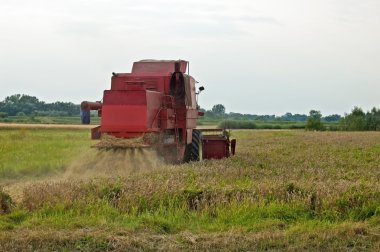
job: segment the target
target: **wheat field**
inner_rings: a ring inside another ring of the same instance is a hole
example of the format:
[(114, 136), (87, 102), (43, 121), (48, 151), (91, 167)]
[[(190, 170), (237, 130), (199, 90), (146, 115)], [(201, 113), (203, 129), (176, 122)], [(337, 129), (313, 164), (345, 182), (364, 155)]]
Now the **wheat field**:
[(5, 128), (0, 130), (0, 195), (1, 199), (0, 220), (0, 251), (43, 251), (60, 250), (75, 251), (208, 250), (224, 251), (281, 250), (293, 251), (308, 250), (322, 250), (379, 251), (380, 244), (380, 132), (307, 132), (300, 130), (238, 130), (231, 132), (237, 140), (237, 155), (228, 159), (204, 161), (179, 165), (165, 164), (153, 151), (98, 151), (89, 147), (94, 144), (89, 138), (89, 131), (85, 129)]

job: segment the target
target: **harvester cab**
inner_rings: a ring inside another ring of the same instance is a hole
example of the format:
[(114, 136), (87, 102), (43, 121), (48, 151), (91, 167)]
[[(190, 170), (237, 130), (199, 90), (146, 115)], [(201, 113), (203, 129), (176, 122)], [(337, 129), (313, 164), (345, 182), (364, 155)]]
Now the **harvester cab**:
[(96, 110), (101, 120), (99, 125), (91, 130), (92, 139), (102, 139), (95, 147), (108, 149), (123, 148), (143, 148), (150, 147), (155, 149), (159, 155), (169, 162), (185, 162), (211, 158), (220, 159), (235, 153), (236, 140), (230, 140), (229, 135), (222, 129), (201, 130), (196, 128), (196, 120), (204, 114), (198, 110), (197, 95), (205, 89), (201, 86), (197, 93), (195, 79), (186, 72), (189, 62), (182, 60), (144, 60), (134, 62), (131, 73), (112, 73), (111, 84), (111, 90), (104, 90), (102, 102), (91, 102), (85, 101), (81, 103), (81, 120), (83, 124), (90, 124), (90, 110)]

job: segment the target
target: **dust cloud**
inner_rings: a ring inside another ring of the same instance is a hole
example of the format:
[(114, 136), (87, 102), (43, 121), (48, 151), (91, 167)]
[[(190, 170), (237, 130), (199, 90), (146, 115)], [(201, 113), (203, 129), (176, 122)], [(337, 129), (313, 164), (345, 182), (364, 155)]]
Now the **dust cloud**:
[(158, 168), (164, 165), (164, 161), (158, 157), (156, 153), (153, 149), (143, 148), (129, 148), (127, 149), (121, 149), (103, 150), (91, 149), (77, 156), (77, 157), (68, 167), (62, 177), (64, 179), (87, 179), (103, 177), (105, 178), (122, 177), (127, 177), (133, 174), (147, 171)]
[(148, 148), (131, 148), (129, 149), (120, 149), (106, 150), (90, 149), (77, 155), (64, 171), (59, 172), (41, 177), (25, 177), (19, 180), (9, 182), (2, 185), (0, 183), (0, 189), (9, 194), (14, 202), (21, 202), (23, 198), (24, 190), (36, 184), (44, 183), (51, 184), (69, 181), (75, 181), (82, 182), (102, 178), (124, 178), (141, 173), (147, 172), (158, 169), (166, 166), (163, 158), (158, 156), (155, 150)]

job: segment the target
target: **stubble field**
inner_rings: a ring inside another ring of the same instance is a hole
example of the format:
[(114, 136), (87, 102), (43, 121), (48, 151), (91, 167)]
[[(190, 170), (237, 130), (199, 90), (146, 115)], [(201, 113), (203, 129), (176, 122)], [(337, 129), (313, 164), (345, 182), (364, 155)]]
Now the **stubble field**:
[(223, 160), (211, 160), (180, 165), (166, 165), (150, 151), (99, 152), (91, 148), (88, 129), (0, 129), (0, 192), (1, 196), (0, 221), (0, 250), (12, 251), (29, 250), (76, 250), (80, 251), (129, 250), (227, 250), (231, 251), (262, 250), (380, 250), (380, 133), (279, 131), (259, 131), (249, 130), (233, 131), (233, 137), (237, 139), (237, 156)]

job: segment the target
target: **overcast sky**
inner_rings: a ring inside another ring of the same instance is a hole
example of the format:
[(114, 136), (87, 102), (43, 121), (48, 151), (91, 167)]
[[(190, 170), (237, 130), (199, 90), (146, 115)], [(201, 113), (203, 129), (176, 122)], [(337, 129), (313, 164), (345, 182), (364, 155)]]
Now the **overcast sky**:
[(84, 100), (101, 100), (103, 90), (109, 88), (111, 72), (129, 72), (133, 62), (142, 59), (184, 59), (190, 61), (190, 73), (207, 89), (200, 95), (200, 106), (209, 108), (218, 103), (224, 104), (229, 112), (260, 114), (308, 113), (309, 109), (319, 109), (323, 115), (348, 112), (356, 105), (367, 110), (374, 106), (380, 107), (380, 0), (193, 0), (189, 1), (175, 0), (67, 0), (63, 1), (47, 0), (0, 0), (0, 101), (10, 94), (21, 93), (35, 96), (45, 101), (70, 101), (78, 103)]

